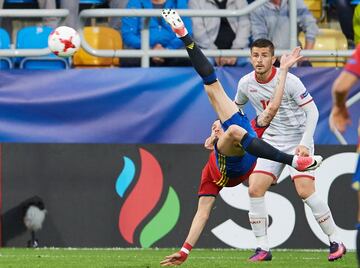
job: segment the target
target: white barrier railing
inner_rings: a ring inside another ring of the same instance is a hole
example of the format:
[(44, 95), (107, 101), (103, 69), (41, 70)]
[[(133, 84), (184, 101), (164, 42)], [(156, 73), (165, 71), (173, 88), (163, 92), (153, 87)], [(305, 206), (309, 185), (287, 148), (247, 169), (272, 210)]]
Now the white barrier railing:
[[(141, 57), (142, 61), (142, 67), (149, 67), (150, 57), (187, 57), (186, 50), (152, 50), (149, 46), (149, 34), (148, 23), (150, 17), (157, 17), (161, 16), (161, 10), (157, 9), (90, 9), (81, 11), (79, 17), (81, 26), (78, 30), (82, 38), (82, 46), (89, 54), (100, 57)], [(124, 17), (122, 16), (137, 17), (144, 17), (144, 27), (141, 32), (141, 50), (134, 49), (118, 50), (101, 50), (92, 48), (85, 40), (82, 29), (87, 18), (108, 17)], [(240, 10), (178, 10), (182, 16), (199, 17), (235, 17), (244, 15), (250, 13), (251, 11), (267, 2), (269, 0), (258, 0), (253, 2), (245, 8)], [(25, 17), (61, 17), (60, 25), (68, 15), (69, 11), (65, 9), (0, 9), (0, 17)], [(296, 0), (289, 0), (290, 12), (290, 32), (289, 36), (290, 42), (290, 46), (289, 50), (276, 50), (277, 56), (287, 52), (297, 45)], [(50, 50), (48, 48), (40, 49), (18, 49), (0, 49), (0, 56), (9, 57), (42, 56), (49, 54)], [(318, 57), (347, 57), (352, 54), (353, 50), (303, 50), (301, 54), (307, 57), (313, 56)], [(226, 50), (205, 50), (205, 55), (210, 57), (223, 56), (230, 56), (245, 57), (249, 56), (249, 49), (228, 49)]]
[[(69, 15), (69, 10), (65, 9), (0, 9), (0, 17), (17, 18), (21, 17), (28, 18), (56, 17), (60, 18), (60, 25), (65, 19)], [(36, 56), (44, 56), (49, 54), (52, 52), (47, 48), (42, 49), (0, 49), (0, 56), (5, 57), (15, 57)]]
[[(126, 58), (141, 57), (141, 67), (149, 67), (150, 57), (187, 57), (186, 50), (182, 49), (174, 50), (154, 50), (149, 47), (149, 32), (148, 25), (150, 17), (161, 17), (161, 9), (88, 9), (80, 12), (80, 25), (79, 32), (82, 38), (82, 46), (90, 55), (101, 57), (121, 57)], [(82, 30), (86, 19), (90, 18), (109, 17), (144, 17), (144, 26), (141, 32), (141, 49), (109, 50), (95, 49), (88, 44), (85, 39)], [(183, 16), (198, 17), (238, 17), (249, 13), (253, 10), (267, 2), (269, 0), (258, 0), (253, 2), (245, 8), (240, 10), (198, 10), (184, 9), (178, 10), (179, 14)], [(276, 57), (277, 56), (290, 52), (290, 49), (297, 46), (297, 25), (296, 0), (289, 0), (290, 14), (290, 32), (289, 36), (290, 42), (290, 46), (289, 50), (275, 50)], [(303, 50), (301, 54), (307, 57), (313, 56), (320, 57), (347, 57), (351, 55), (353, 50)], [(232, 49), (216, 50), (212, 49), (210, 50), (204, 50), (205, 55), (210, 57), (225, 56), (229, 56), (246, 57), (250, 55), (249, 49)]]

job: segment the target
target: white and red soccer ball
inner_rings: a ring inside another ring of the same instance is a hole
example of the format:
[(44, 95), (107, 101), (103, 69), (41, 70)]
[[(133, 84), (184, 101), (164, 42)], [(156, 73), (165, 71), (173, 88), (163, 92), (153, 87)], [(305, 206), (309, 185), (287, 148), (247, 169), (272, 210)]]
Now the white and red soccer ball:
[(65, 26), (61, 26), (57, 28), (49, 35), (48, 40), (48, 46), (51, 51), (56, 55), (60, 57), (70, 57), (80, 48), (80, 44), (81, 42), (80, 37), (76, 30), (70, 27)]

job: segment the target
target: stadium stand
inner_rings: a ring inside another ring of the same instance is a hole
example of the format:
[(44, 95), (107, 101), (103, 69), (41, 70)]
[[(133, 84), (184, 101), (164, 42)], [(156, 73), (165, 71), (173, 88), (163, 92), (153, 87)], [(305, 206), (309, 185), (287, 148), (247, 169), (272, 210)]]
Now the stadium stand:
[(353, 18), (353, 22), (354, 38), (355, 45), (359, 44), (360, 42), (360, 5), (357, 5), (354, 12)]
[[(344, 34), (340, 30), (332, 29), (319, 29), (319, 34), (316, 38), (314, 50), (347, 50), (348, 48), (347, 40)], [(313, 67), (340, 67), (344, 66), (344, 61), (345, 63), (346, 58), (342, 57), (325, 57), (321, 58), (313, 57), (310, 60)], [(304, 45), (304, 34), (300, 33), (299, 39), (303, 47)]]
[[(110, 49), (115, 50), (122, 49), (123, 47), (122, 37), (118, 31), (112, 28), (104, 26), (100, 26), (98, 27), (85, 27), (83, 30), (84, 36), (86, 40), (93, 48), (100, 49)], [(99, 57), (93, 56), (87, 53), (84, 49), (80, 48), (80, 50), (74, 55), (73, 60), (73, 67), (110, 67), (119, 66), (120, 62), (119, 58), (103, 57)]]
[[(48, 37), (53, 29), (47, 26), (28, 26), (21, 29), (17, 32), (16, 44), (16, 48), (21, 49), (46, 48), (47, 44)], [(19, 68), (24, 69), (67, 69), (69, 66), (67, 60), (57, 57), (53, 54), (49, 54), (48, 56), (34, 57), (16, 58), (15, 63), (19, 65)]]
[[(16, 59), (12, 62), (15, 68), (42, 68), (46, 69), (59, 68), (63, 69), (69, 67), (69, 61), (50, 55), (45, 57), (28, 57), (20, 59)], [(93, 56), (81, 49), (73, 59), (73, 67), (104, 67), (119, 66), (120, 62), (118, 58), (105, 58)], [(317, 37), (318, 41), (316, 42), (315, 49), (320, 50), (336, 49), (339, 50), (347, 49), (348, 46), (341, 45), (343, 37), (338, 31), (329, 29), (320, 30), (320, 35)], [(94, 37), (95, 33), (94, 32), (86, 38), (91, 45), (95, 48), (104, 49), (116, 49), (115, 46), (119, 49), (123, 48), (121, 33), (116, 33), (119, 35), (118, 42), (111, 41), (111, 42), (100, 40), (99, 42), (100, 37)], [(326, 17), (326, 11), (324, 8), (324, 0), (303, 0), (317, 20), (323, 16)], [(322, 67), (326, 66), (331, 67), (341, 67), (345, 58), (333, 57), (324, 58), (326, 62), (320, 62), (324, 57), (319, 58), (312, 57), (311, 59), (314, 67)], [(83, 4), (86, 9), (103, 5), (110, 7), (108, 0), (76, 0), (79, 4)], [(5, 0), (6, 3), (37, 3), (37, 0)], [(17, 37), (16, 32), (19, 24), (15, 24), (11, 40), (16, 43), (16, 47), (18, 48), (18, 42), (15, 41)], [(105, 28), (108, 28), (108, 20), (98, 23), (98, 18), (91, 18), (91, 20), (96, 21), (97, 27), (93, 27), (99, 29), (99, 25), (104, 25)], [(60, 65), (56, 67), (37, 66), (40, 60), (46, 65)], [(57, 64), (48, 62), (48, 61), (58, 61)], [(333, 36), (335, 33), (339, 34), (339, 38)], [(103, 30), (98, 30), (101, 31), (100, 36), (104, 35)], [(125, 57), (121, 62), (124, 67)], [(25, 24), (30, 25), (25, 18)], [(104, 40), (111, 40), (107, 36)], [(57, 0), (58, 6), (61, 0)], [(24, 25), (21, 21), (20, 25)], [(88, 21), (84, 24), (87, 25)]]
[(5, 3), (14, 4), (20, 4), (25, 3), (23, 4), (28, 3), (34, 3), (37, 1), (31, 0), (6, 0)]
[[(10, 37), (7, 31), (1, 28), (0, 29), (0, 49), (9, 49), (10, 47)], [(10, 59), (6, 57), (0, 57), (0, 70), (9, 69), (11, 69), (13, 65)]]
[(83, 4), (88, 4), (97, 5), (101, 5), (105, 4), (105, 0), (80, 0), (80, 2), (78, 3)]
[(304, 2), (313, 15), (316, 19), (317, 21), (321, 21), (323, 19), (324, 15), (323, 4), (322, 0), (304, 0)]

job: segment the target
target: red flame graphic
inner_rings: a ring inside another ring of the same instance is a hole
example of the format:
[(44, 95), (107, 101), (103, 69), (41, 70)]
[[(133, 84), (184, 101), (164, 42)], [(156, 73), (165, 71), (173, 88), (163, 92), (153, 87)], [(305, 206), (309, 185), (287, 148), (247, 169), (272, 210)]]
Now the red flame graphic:
[(121, 234), (126, 241), (132, 244), (134, 243), (134, 234), (136, 229), (139, 225), (149, 214), (155, 207), (159, 200), (163, 189), (163, 176), (161, 168), (157, 161), (150, 153), (143, 149), (140, 149), (141, 163), (141, 168), (138, 181), (133, 190), (125, 201), (120, 212), (119, 219), (119, 229)]

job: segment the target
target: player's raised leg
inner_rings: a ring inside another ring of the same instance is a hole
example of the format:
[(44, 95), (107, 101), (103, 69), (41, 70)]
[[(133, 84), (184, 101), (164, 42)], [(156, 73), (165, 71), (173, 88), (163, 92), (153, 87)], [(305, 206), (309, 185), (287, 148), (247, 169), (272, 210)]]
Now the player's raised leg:
[(176, 11), (171, 9), (163, 9), (162, 14), (163, 18), (169, 23), (173, 30), (179, 38), (183, 41), (185, 46), (187, 50), (191, 61), (195, 69), (202, 78), (204, 82), (205, 89), (209, 98), (210, 102), (218, 115), (222, 123), (229, 119), (232, 115), (238, 111), (237, 107), (232, 100), (228, 97), (221, 84), (217, 79), (214, 67), (203, 54), (201, 50), (188, 34), (184, 24), (180, 17)]

